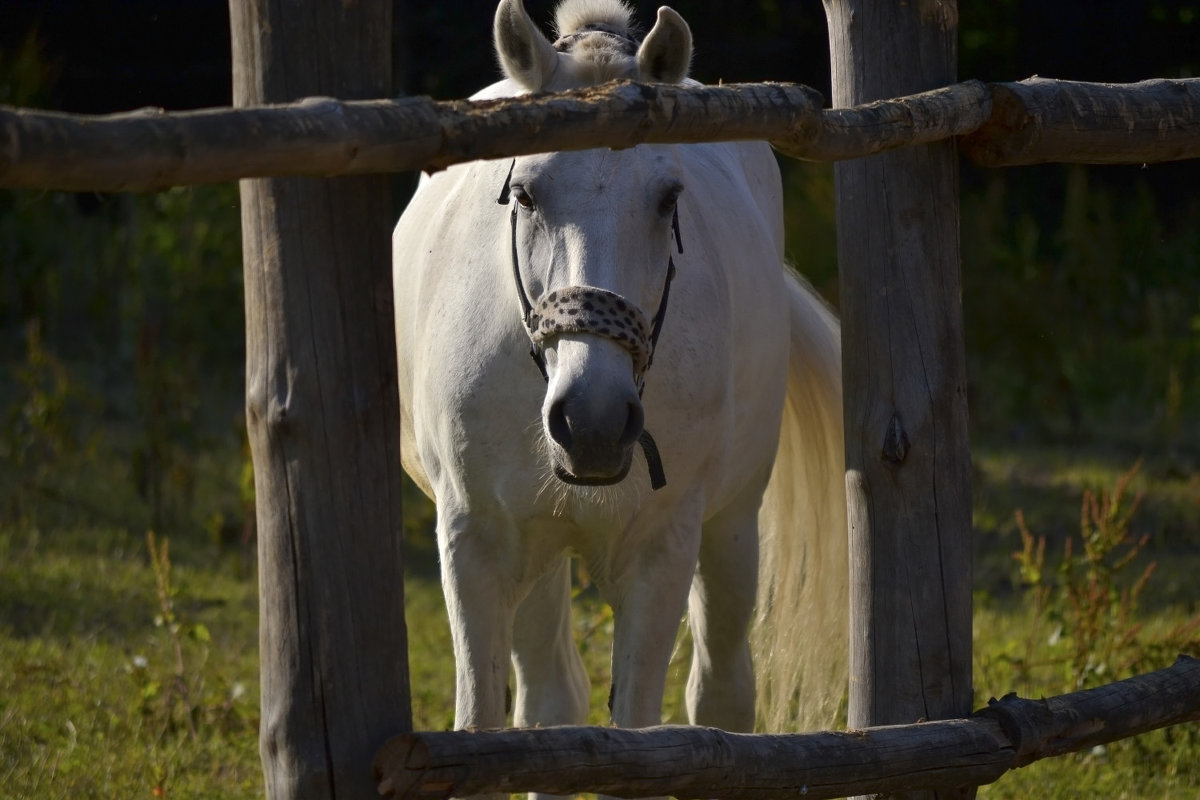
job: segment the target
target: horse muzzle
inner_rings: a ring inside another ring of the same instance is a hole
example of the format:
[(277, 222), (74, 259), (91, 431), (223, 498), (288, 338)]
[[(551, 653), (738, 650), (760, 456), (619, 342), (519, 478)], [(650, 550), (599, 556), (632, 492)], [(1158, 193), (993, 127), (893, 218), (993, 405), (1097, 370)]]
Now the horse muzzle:
[[(638, 390), (625, 367), (624, 379), (602, 381), (602, 385), (582, 377), (551, 381), (543, 411), (543, 423), (555, 475), (565, 482), (577, 485), (608, 485), (620, 482), (629, 473), (635, 447), (644, 433), (644, 413)], [(596, 372), (582, 371), (582, 375), (596, 376)]]

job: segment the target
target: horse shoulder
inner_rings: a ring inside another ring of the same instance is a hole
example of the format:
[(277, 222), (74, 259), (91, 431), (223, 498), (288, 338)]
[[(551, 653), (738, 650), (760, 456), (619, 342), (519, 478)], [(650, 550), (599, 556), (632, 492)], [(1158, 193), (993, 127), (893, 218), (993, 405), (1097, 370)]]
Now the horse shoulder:
[[(401, 455), (404, 468), (427, 495), (433, 496), (440, 472), (438, 464), (455, 455), (445, 450), (461, 437), (446, 434), (447, 410), (462, 398), (456, 387), (469, 385), (480, 378), (470, 374), (475, 362), (464, 354), (480, 353), (483, 343), (504, 338), (497, 334), (504, 311), (493, 306), (504, 288), (490, 283), (501, 271), (483, 267), (485, 262), (499, 258), (499, 230), (508, 216), (493, 200), (480, 201), (477, 187), (503, 168), (489, 163), (472, 163), (424, 178), (393, 232), (393, 284), (401, 414)], [(488, 214), (495, 216), (495, 225), (486, 224)]]

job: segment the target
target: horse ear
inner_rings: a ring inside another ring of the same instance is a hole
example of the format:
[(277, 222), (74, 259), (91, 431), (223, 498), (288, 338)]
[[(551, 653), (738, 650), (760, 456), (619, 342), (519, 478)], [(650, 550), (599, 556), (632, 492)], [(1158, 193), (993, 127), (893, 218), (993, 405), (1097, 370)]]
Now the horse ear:
[(647, 35), (637, 53), (638, 70), (642, 81), (657, 83), (681, 83), (687, 76), (692, 55), (692, 37), (689, 27), (682, 17), (670, 7), (663, 6), (658, 9), (656, 24)]
[(500, 0), (494, 20), (494, 43), (503, 71), (507, 76), (527, 89), (534, 92), (541, 90), (549, 81), (557, 65), (557, 53), (526, 12), (523, 0)]

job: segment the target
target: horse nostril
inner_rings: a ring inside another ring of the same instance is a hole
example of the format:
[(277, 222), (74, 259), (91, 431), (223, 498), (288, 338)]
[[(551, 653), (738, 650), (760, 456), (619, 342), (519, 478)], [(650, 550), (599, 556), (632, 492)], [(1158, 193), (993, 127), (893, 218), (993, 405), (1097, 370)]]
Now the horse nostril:
[[(568, 400), (564, 398), (553, 402), (546, 412), (545, 425), (550, 438), (565, 450), (570, 451), (578, 438), (578, 431), (571, 419)], [(633, 401), (626, 404), (626, 415), (615, 443), (622, 448), (632, 446), (641, 436), (644, 426), (644, 412), (640, 402)], [(583, 433), (583, 438), (590, 440), (598, 437), (588, 435), (586, 429)], [(610, 428), (610, 436), (617, 434), (616, 428)], [(603, 441), (602, 437), (596, 441)]]
[(547, 428), (551, 438), (565, 450), (569, 451), (573, 440), (570, 425), (566, 417), (564, 400), (557, 400), (552, 404), (547, 413), (546, 420)]
[(631, 402), (628, 404), (629, 412), (627, 418), (625, 427), (620, 438), (620, 444), (624, 447), (630, 446), (638, 440), (642, 433), (644, 428), (644, 413), (643, 408), (640, 402)]

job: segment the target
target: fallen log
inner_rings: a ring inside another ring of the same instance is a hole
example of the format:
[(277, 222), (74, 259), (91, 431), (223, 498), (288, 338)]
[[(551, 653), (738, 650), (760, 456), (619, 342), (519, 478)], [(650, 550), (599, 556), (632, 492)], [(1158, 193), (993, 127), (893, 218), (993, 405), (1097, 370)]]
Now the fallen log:
[(736, 734), (708, 728), (673, 726), (636, 730), (582, 726), (479, 732), (404, 733), (388, 741), (374, 759), (380, 795), (398, 798), (440, 798), (490, 792), (602, 793), (625, 797), (670, 795), (681, 798), (716, 797), (737, 800), (836, 798), (850, 795), (976, 786), (993, 782), (1007, 771), (1047, 757), (1091, 747), (1171, 725), (1200, 719), (1200, 660), (1182, 655), (1172, 667), (1103, 686), (1043, 700), (1020, 699), (1013, 695), (994, 701), (970, 718), (836, 732), (770, 735)]

